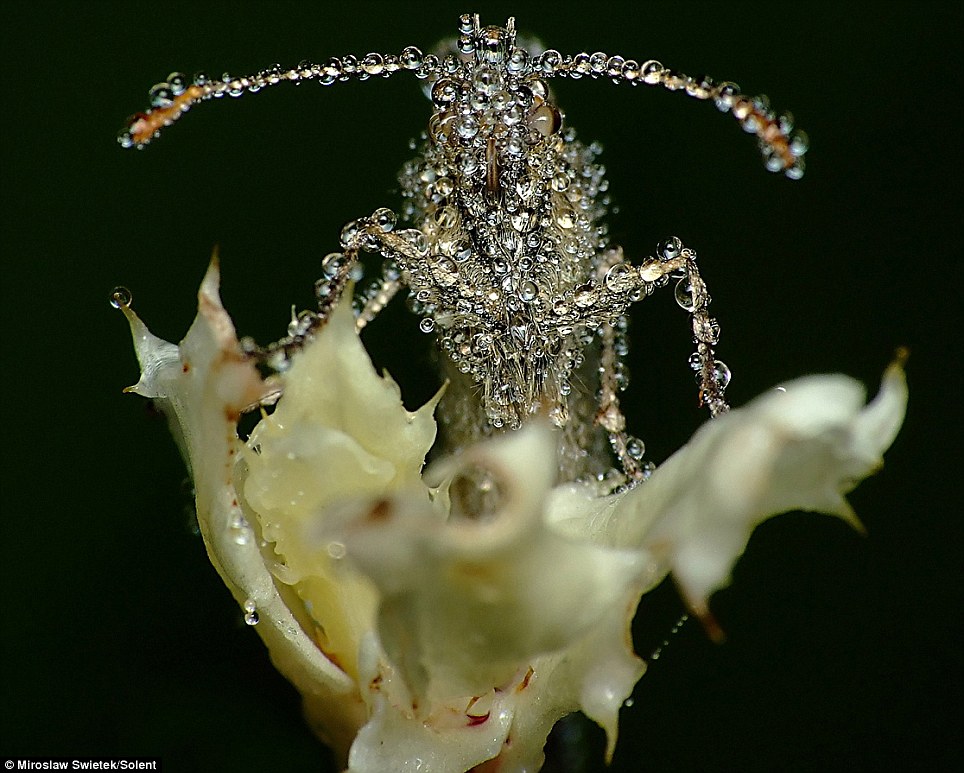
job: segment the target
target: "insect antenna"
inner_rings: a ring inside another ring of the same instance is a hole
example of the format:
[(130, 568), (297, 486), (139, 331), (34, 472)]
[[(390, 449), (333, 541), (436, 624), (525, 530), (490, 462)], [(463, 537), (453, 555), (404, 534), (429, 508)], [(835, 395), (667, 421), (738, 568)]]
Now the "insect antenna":
[(190, 109), (201, 102), (226, 96), (238, 97), (283, 83), (297, 83), (314, 80), (325, 87), (338, 81), (365, 80), (374, 77), (389, 77), (398, 71), (411, 71), (419, 78), (426, 78), (440, 70), (442, 60), (434, 54), (423, 54), (421, 50), (409, 45), (399, 55), (370, 53), (360, 58), (351, 55), (330, 58), (323, 64), (305, 60), (295, 67), (285, 68), (276, 64), (251, 75), (235, 76), (226, 73), (219, 79), (215, 79), (202, 72), (196, 73), (190, 81), (184, 73), (175, 72), (149, 90), (151, 108), (132, 115), (118, 135), (118, 142), (124, 147), (143, 148)]
[(699, 100), (712, 101), (721, 112), (729, 112), (739, 121), (746, 132), (756, 136), (767, 169), (772, 172), (782, 172), (791, 179), (798, 179), (803, 176), (805, 167), (804, 156), (810, 144), (805, 132), (794, 129), (794, 119), (789, 112), (777, 114), (770, 108), (769, 99), (764, 95), (751, 97), (742, 93), (738, 84), (727, 81), (717, 83), (708, 76), (692, 77), (665, 67), (659, 61), (649, 60), (641, 64), (634, 60), (598, 52), (591, 54), (583, 52), (565, 57), (553, 48), (538, 55), (532, 63), (533, 69), (544, 77), (595, 78), (606, 77), (618, 84), (661, 86), (669, 91), (682, 92)]

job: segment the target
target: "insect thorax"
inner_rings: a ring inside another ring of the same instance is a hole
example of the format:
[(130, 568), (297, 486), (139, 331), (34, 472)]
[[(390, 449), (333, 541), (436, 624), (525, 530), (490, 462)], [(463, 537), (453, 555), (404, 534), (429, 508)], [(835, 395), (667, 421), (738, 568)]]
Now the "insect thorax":
[[(582, 366), (599, 324), (619, 324), (627, 303), (602, 303), (594, 287), (617, 257), (607, 251), (606, 228), (601, 222), (607, 205), (605, 170), (595, 160), (600, 148), (579, 143), (571, 129), (563, 130), (561, 114), (551, 100), (546, 84), (526, 65), (517, 48), (509, 55), (505, 29), (489, 28), (486, 32), (495, 44), (436, 80), (431, 90), (435, 110), (419, 155), (403, 168), (400, 179), (405, 202), (403, 213), (425, 236), (416, 260), (400, 255), (398, 262), (413, 296), (416, 311), (424, 316), (422, 329), (437, 332), (441, 348), (469, 386), (480, 411), (479, 422), (497, 428), (518, 428), (531, 414), (544, 414), (559, 427), (570, 424), (572, 374)], [(459, 409), (445, 411), (456, 435), (471, 434), (472, 419), (463, 416), (473, 399), (454, 386)]]

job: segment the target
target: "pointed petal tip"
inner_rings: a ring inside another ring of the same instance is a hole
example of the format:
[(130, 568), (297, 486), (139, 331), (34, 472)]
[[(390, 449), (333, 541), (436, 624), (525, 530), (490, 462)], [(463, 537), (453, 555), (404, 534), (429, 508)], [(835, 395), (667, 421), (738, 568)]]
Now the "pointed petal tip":
[(198, 295), (199, 301), (208, 300), (216, 303), (217, 306), (221, 306), (219, 293), (220, 281), (220, 268), (217, 250), (215, 249), (199, 288)]
[(856, 532), (863, 537), (867, 537), (867, 530), (865, 526), (851, 506), (845, 499), (841, 498), (841, 503), (839, 509), (834, 514), (850, 526)]
[(886, 368), (882, 378), (882, 391), (886, 388), (895, 389), (899, 393), (904, 393), (905, 401), (907, 389), (905, 367), (910, 355), (908, 347), (900, 346), (894, 352), (893, 358)]
[(725, 643), (727, 639), (727, 635), (718, 622), (713, 613), (707, 609), (703, 614), (698, 617), (703, 628), (708, 638), (716, 645), (721, 645)]

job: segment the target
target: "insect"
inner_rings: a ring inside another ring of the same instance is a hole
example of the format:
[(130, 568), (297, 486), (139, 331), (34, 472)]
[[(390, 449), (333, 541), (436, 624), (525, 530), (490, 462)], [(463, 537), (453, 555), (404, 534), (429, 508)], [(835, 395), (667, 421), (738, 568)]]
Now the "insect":
[[(342, 228), (339, 249), (323, 259), (315, 309), (294, 315), (285, 337), (265, 347), (238, 337), (218, 294), (219, 266), (213, 260), (199, 288), (197, 317), (180, 345), (156, 337), (133, 311), (129, 292), (118, 287), (112, 299), (130, 324), (142, 376), (129, 390), (154, 400), (168, 416), (192, 475), (200, 530), (213, 563), (279, 669), (301, 692), (309, 723), (350, 770), (539, 770), (547, 737), (556, 721), (578, 710), (605, 730), (607, 760), (615, 749), (620, 711), (647, 665), (633, 650), (629, 628), (641, 597), (671, 573), (690, 612), (716, 640), (722, 633), (709, 608), (710, 595), (725, 585), (756, 524), (797, 507), (832, 514), (860, 528), (844, 495), (879, 466), (903, 419), (907, 396), (901, 356), (886, 370), (879, 397), (864, 407), (861, 385), (841, 375), (805, 377), (731, 412), (724, 396), (731, 374), (716, 356), (719, 328), (693, 251), (671, 236), (643, 261), (628, 260), (607, 238), (608, 185), (596, 143), (580, 143), (548, 89), (553, 78), (604, 77), (621, 84), (658, 85), (716, 105), (757, 137), (767, 169), (800, 178), (808, 140), (790, 121), (734, 86), (603, 53), (564, 55), (517, 38), (514, 21), (490, 28), (468, 13), (460, 18), (459, 38), (442, 53), (366, 54), (218, 79), (174, 74), (151, 90), (152, 109), (132, 117), (118, 139), (125, 147), (142, 147), (199, 101), (254, 92), (285, 82), (366, 80), (406, 71), (425, 81), (434, 106), (416, 156), (401, 169), (401, 207), (377, 209)], [(643, 442), (628, 433), (619, 398), (625, 383), (627, 312), (633, 304), (668, 284), (690, 319), (695, 349), (689, 358), (703, 404), (714, 418), (659, 469), (646, 459)], [(447, 389), (413, 413), (404, 408), (396, 384), (378, 375), (357, 335), (401, 292), (438, 346)], [(380, 258), (379, 277), (357, 292), (365, 253)], [(244, 440), (237, 431), (241, 412), (261, 407), (261, 419)], [(444, 452), (426, 468), (426, 456), (439, 445)], [(436, 413), (444, 436), (436, 443)]]
[(642, 441), (628, 433), (618, 397), (623, 386), (628, 307), (673, 281), (677, 303), (690, 314), (695, 348), (689, 362), (698, 377), (700, 399), (714, 417), (728, 410), (724, 395), (730, 371), (714, 354), (720, 327), (707, 311), (711, 299), (697, 266), (696, 253), (673, 236), (660, 244), (652, 257), (635, 264), (607, 240), (608, 185), (597, 144), (582, 144), (565, 122), (548, 86), (553, 78), (607, 78), (618, 84), (661, 86), (711, 103), (734, 116), (758, 140), (766, 168), (796, 180), (803, 175), (807, 139), (787, 115), (775, 115), (764, 97), (746, 97), (734, 83), (684, 75), (653, 60), (642, 62), (597, 52), (564, 56), (554, 49), (542, 50), (517, 37), (514, 18), (503, 27), (481, 25), (478, 15), (465, 14), (459, 20), (459, 37), (449, 52), (432, 55), (410, 46), (397, 55), (374, 53), (330, 59), (323, 64), (306, 61), (289, 70), (277, 65), (248, 76), (213, 79), (200, 72), (191, 80), (176, 72), (150, 90), (151, 109), (133, 116), (118, 138), (122, 146), (142, 148), (198, 102), (253, 92), (285, 82), (317, 81), (323, 85), (410, 73), (427, 82), (434, 108), (416, 156), (401, 169), (402, 205), (398, 213), (383, 207), (344, 226), (339, 250), (324, 258), (316, 288), (318, 308), (296, 316), (285, 338), (263, 348), (244, 340), (246, 353), (279, 371), (320, 325), (360, 270), (360, 253), (373, 253), (383, 258), (381, 276), (356, 296), (356, 325), (361, 330), (401, 291), (408, 291), (410, 307), (421, 316), (420, 330), (436, 335), (449, 387), (439, 409), (447, 447), (453, 451), (541, 414), (560, 430), (560, 478), (567, 481), (611, 474), (607, 444), (622, 467), (613, 487), (634, 485), (652, 472)]

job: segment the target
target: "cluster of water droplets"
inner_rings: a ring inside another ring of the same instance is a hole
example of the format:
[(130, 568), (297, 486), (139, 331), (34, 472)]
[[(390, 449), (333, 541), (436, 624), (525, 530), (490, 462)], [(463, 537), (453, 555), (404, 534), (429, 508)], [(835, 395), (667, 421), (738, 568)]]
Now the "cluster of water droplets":
[(655, 661), (660, 658), (664, 649), (669, 646), (671, 637), (676, 635), (689, 618), (689, 614), (683, 614), (672, 627), (669, 634), (658, 647), (654, 650), (649, 659), (651, 661)]
[(250, 599), (246, 599), (242, 606), (244, 623), (250, 626), (256, 626), (260, 621), (260, 617), (255, 602)]
[(405, 201), (402, 216), (420, 226), (411, 237), (411, 250), (397, 259), (410, 292), (409, 307), (422, 317), (420, 330), (439, 335), (439, 344), (460, 371), (482, 386), (485, 413), (492, 426), (517, 427), (536, 406), (549, 404), (553, 420), (562, 425), (568, 418), (564, 408), (571, 372), (583, 362), (585, 345), (593, 340), (597, 327), (618, 320), (640, 282), (638, 277), (625, 280), (615, 268), (603, 283), (593, 282), (606, 242), (606, 227), (601, 221), (608, 203), (605, 169), (596, 162), (601, 147), (581, 145), (572, 130), (562, 128), (562, 119), (525, 50), (504, 29), (488, 28), (472, 38), (467, 21), (463, 27), (462, 52), (476, 52), (474, 60), (446, 59), (430, 91), (436, 109), (418, 156), (403, 168), (400, 180)]

